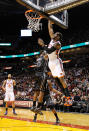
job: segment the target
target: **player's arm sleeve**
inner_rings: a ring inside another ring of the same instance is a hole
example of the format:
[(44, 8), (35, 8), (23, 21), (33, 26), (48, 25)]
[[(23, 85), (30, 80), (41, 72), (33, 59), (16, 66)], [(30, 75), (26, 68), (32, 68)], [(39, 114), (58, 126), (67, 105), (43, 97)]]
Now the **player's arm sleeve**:
[(44, 46), (44, 50), (49, 54), (50, 54), (56, 50), (56, 48), (54, 46), (50, 48), (49, 48), (46, 46)]

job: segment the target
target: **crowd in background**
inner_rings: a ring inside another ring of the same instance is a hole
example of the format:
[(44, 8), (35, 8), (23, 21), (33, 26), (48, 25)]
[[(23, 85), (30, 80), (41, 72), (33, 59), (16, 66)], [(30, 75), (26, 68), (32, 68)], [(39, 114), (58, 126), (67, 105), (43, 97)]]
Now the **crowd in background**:
[[(68, 88), (70, 92), (72, 100), (71, 102), (71, 106), (65, 107), (64, 104), (65, 99), (63, 94), (61, 98), (57, 95), (56, 94), (51, 92), (51, 96), (53, 101), (54, 101), (56, 109), (59, 110), (66, 111), (66, 109), (69, 111), (87, 112), (89, 113), (89, 53), (86, 57), (88, 58), (85, 62), (85, 56), (81, 55), (82, 59), (78, 56), (76, 58), (76, 54), (74, 51), (74, 58), (69, 55), (68, 60), (69, 58), (73, 59), (70, 66), (68, 62), (66, 65), (64, 63), (65, 77), (66, 81), (67, 81)], [(0, 36), (0, 41), (1, 43), (5, 43), (9, 42), (13, 45), (9, 48), (10, 47), (0, 47), (0, 55), (7, 55), (24, 54), (39, 51), (39, 47), (37, 43), (37, 41), (38, 37), (42, 37), (48, 45), (49, 41), (49, 37), (47, 23), (49, 21), (44, 21), (42, 29), (39, 33), (34, 33), (33, 31), (32, 37), (21, 37), (20, 31), (21, 29), (25, 29), (27, 25), (27, 20), (25, 19), (24, 21), (23, 13), (20, 17), (19, 21), (14, 21), (19, 18), (18, 14), (16, 18), (15, 15), (6, 17), (7, 18), (2, 21), (4, 24), (4, 28), (1, 29)], [(30, 56), (28, 61), (27, 61), (23, 59), (18, 59), (20, 60), (15, 59), (10, 61), (5, 59), (6, 60), (0, 60), (0, 87), (2, 86), (3, 81), (7, 78), (8, 70), (5, 70), (5, 67), (13, 67), (10, 71), (13, 77), (16, 81), (16, 85), (15, 94), (16, 100), (28, 100), (28, 101), (33, 99), (33, 93), (34, 95), (33, 88), (34, 84), (35, 86), (35, 79), (33, 79), (34, 73), (33, 75), (34, 70), (29, 68), (28, 70), (29, 65), (33, 64), (33, 57), (31, 60)], [(83, 17), (87, 15), (88, 14), (81, 13), (82, 15), (82, 19), (79, 18), (81, 22), (77, 24), (77, 19), (78, 19), (75, 14), (76, 25), (75, 28), (70, 27), (74, 23), (73, 21), (71, 25), (71, 18), (69, 18), (69, 28), (68, 30), (61, 29), (55, 26), (54, 25), (55, 31), (63, 31), (61, 32), (63, 35), (62, 46), (75, 44), (89, 41), (89, 23), (87, 18), (87, 20)], [(56, 85), (54, 80), (52, 78), (52, 83), (53, 87), (60, 91), (60, 87)], [(0, 89), (0, 99), (4, 99), (4, 93), (1, 88)], [(71, 13), (69, 13), (69, 17), (71, 17)], [(82, 24), (82, 20), (83, 22), (84, 24)], [(7, 20), (7, 25), (6, 23)], [(2, 24), (1, 25), (3, 28)]]
[[(72, 100), (69, 102), (71, 102), (71, 106), (69, 107), (70, 106), (65, 107), (64, 104), (65, 100), (63, 94), (61, 97), (52, 92), (51, 93), (52, 100), (53, 100), (57, 109), (57, 110), (66, 111), (73, 110), (71, 111), (85, 112), (89, 112), (89, 68), (88, 64), (85, 64), (85, 68), (82, 64), (77, 63), (78, 59), (73, 67), (68, 67), (64, 65), (65, 74), (65, 78), (68, 86), (69, 91), (71, 95)], [(28, 101), (33, 99), (33, 95), (34, 93), (33, 88), (35, 85), (34, 68), (29, 69), (31, 70), (25, 70), (21, 72), (20, 70), (17, 70), (17, 72), (12, 72), (18, 74), (12, 74), (13, 78), (14, 79), (16, 80), (16, 84), (15, 93), (16, 100), (28, 100)], [(2, 82), (6, 79), (7, 75), (8, 74), (4, 74), (4, 76), (1, 72), (0, 76), (0, 88), (2, 85)], [(56, 84), (54, 79), (52, 77), (52, 84), (53, 88), (57, 89), (57, 90), (61, 91), (60, 87)], [(1, 88), (0, 89), (0, 99), (4, 99), (4, 93)], [(80, 63), (82, 62), (84, 64), (82, 60), (84, 59), (84, 55), (81, 60), (80, 58)], [(87, 57), (85, 54), (86, 58), (88, 58), (88, 54)], [(68, 108), (67, 110), (65, 109)]]

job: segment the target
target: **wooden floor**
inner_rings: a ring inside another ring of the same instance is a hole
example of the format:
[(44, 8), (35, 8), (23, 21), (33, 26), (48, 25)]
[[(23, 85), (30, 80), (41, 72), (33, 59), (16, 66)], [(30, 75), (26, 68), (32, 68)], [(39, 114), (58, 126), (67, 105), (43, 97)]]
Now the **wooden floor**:
[(85, 114), (71, 113), (66, 113), (58, 112), (58, 116), (59, 116), (61, 122), (60, 125), (55, 125), (55, 118), (52, 112), (50, 111), (43, 111), (43, 116), (38, 115), (38, 117), (37, 122), (32, 122), (34, 115), (34, 113), (27, 109), (16, 109), (16, 113), (18, 114), (17, 116), (13, 115), (12, 110), (13, 109), (9, 108), (8, 115), (6, 116), (4, 116), (5, 108), (0, 108), (0, 131), (26, 131), (30, 130), (31, 131), (36, 131), (34, 130), (39, 131), (37, 130), (42, 131), (54, 131), (52, 130), (57, 131), (86, 131), (86, 130), (89, 131), (89, 114)]

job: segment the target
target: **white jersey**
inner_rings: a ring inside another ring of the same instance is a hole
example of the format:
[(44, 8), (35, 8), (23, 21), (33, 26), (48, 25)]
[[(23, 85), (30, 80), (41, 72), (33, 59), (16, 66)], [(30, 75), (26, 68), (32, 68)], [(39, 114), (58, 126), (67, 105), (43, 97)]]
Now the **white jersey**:
[(7, 79), (6, 82), (6, 87), (5, 85), (6, 91), (7, 92), (13, 92), (13, 80), (12, 79), (10, 80)]
[[(60, 49), (54, 51), (50, 54), (48, 54), (49, 60), (50, 61), (54, 60), (59, 58)], [(49, 48), (53, 47), (56, 43), (60, 43), (58, 44), (61, 45), (60, 41), (56, 41), (56, 42), (52, 39), (49, 44), (48, 47)]]

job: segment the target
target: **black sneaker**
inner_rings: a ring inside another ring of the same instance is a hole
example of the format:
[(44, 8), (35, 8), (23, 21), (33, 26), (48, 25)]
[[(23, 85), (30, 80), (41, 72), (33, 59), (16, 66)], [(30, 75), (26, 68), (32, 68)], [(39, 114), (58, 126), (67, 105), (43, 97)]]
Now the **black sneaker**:
[(56, 124), (60, 124), (60, 120), (58, 119), (56, 119)]
[(34, 117), (33, 122), (36, 122), (36, 119)]
[(4, 115), (7, 115), (8, 114), (7, 110)]
[(17, 113), (15, 112), (12, 113), (15, 115), (17, 115)]

